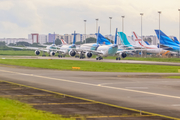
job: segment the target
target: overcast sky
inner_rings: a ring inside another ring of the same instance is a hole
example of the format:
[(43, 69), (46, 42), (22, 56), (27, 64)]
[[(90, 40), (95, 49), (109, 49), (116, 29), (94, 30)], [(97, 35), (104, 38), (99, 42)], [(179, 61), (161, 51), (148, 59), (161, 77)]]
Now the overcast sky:
[(88, 34), (96, 32), (96, 24), (95, 19), (98, 18), (99, 20), (98, 24), (101, 28), (100, 32), (104, 35), (110, 34), (110, 22), (109, 17), (112, 17), (112, 34), (114, 34), (116, 28), (118, 28), (118, 31), (122, 31), (122, 20), (121, 16), (125, 16), (124, 23), (124, 30), (125, 34), (130, 35), (132, 31), (138, 32), (136, 33), (140, 35), (141, 33), (141, 19), (140, 12), (144, 13), (143, 18), (143, 35), (155, 35), (154, 29), (159, 29), (159, 16), (157, 11), (162, 11), (161, 18), (161, 30), (165, 32), (168, 35), (174, 35), (179, 37), (179, 15), (178, 8), (180, 8), (180, 0), (0, 0), (0, 38), (6, 37), (23, 37), (27, 38), (28, 33), (33, 33), (46, 34), (55, 32), (59, 34), (71, 34), (74, 30), (78, 33), (84, 33), (84, 24), (83, 20), (87, 20), (87, 26), (86, 33)]

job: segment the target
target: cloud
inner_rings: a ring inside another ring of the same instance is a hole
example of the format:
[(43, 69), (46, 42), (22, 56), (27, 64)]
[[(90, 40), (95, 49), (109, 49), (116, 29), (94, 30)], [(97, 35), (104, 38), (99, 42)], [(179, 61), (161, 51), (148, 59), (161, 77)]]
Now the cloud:
[(124, 22), (125, 26), (124, 30), (126, 34), (130, 35), (132, 30), (136, 31), (140, 34), (141, 17), (139, 13), (144, 12), (143, 19), (143, 34), (146, 35), (155, 34), (154, 29), (158, 28), (158, 24), (159, 18), (157, 11), (160, 10), (162, 11), (161, 18), (161, 26), (162, 30), (169, 34), (178, 36), (178, 13), (177, 9), (180, 8), (179, 4), (179, 0), (163, 1), (165, 0), (101, 0), (52, 0), (54, 1), (46, 0), (0, 0), (0, 11), (1, 17), (0, 22), (1, 32), (1, 36), (10, 37), (27, 37), (27, 34), (35, 32), (46, 34), (54, 32), (61, 34), (71, 33), (75, 30), (79, 33), (84, 33), (84, 24), (83, 20), (87, 20), (86, 26), (87, 28), (87, 33), (95, 33), (96, 29), (96, 23), (95, 18), (100, 18), (98, 23), (101, 27), (101, 34), (109, 34), (110, 30), (108, 29), (110, 28), (109, 17), (113, 17), (112, 22), (112, 33), (114, 33), (117, 26), (120, 32), (122, 26), (122, 20), (121, 16), (125, 16)]

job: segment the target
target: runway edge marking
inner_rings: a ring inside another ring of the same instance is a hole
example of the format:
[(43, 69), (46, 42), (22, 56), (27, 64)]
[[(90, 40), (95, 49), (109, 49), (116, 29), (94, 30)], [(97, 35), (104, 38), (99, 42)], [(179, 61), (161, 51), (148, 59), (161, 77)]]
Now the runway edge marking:
[[(34, 87), (26, 85), (16, 83), (8, 81), (2, 80), (0, 80), (0, 82), (4, 82), (12, 84), (26, 87), (34, 89), (43, 91), (56, 94), (61, 95), (65, 95), (65, 96), (74, 98), (88, 101), (101, 104), (109, 106), (123, 109), (128, 110), (135, 111), (136, 112), (140, 112), (140, 110), (135, 109), (131, 108), (125, 107), (120, 106), (107, 103), (97, 101), (89, 99), (78, 97), (66, 94), (61, 93), (48, 90)], [(153, 116), (157, 116), (170, 119), (176, 120), (180, 120), (180, 118), (177, 118), (164, 115), (154, 113), (143, 111), (141, 111), (141, 113), (148, 114), (149, 114)]]

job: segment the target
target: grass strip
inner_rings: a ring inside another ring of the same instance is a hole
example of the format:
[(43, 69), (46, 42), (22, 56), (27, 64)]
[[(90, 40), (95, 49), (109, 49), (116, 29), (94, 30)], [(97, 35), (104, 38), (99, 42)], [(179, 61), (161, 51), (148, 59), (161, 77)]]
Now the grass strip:
[(40, 111), (42, 110), (37, 110), (33, 108), (29, 105), (24, 103), (22, 103), (16, 100), (12, 100), (7, 98), (1, 98), (0, 96), (0, 120), (73, 120), (75, 119), (65, 118), (61, 118), (61, 116), (59, 115), (52, 114), (48, 112)]
[[(162, 73), (177, 73), (180, 68), (180, 66), (174, 66), (156, 65), (152, 65), (136, 64), (118, 63), (111, 63), (99, 62), (85, 61), (67, 60), (55, 60), (37, 59), (0, 59), (0, 64), (6, 64), (13, 65), (30, 67), (41, 68), (51, 69), (66, 70), (73, 70), (72, 67), (80, 67), (80, 71), (87, 71), (106, 72), (141, 72)], [(76, 71), (78, 71), (77, 69)]]
[(169, 78), (180, 79), (180, 76), (167, 76), (167, 78)]

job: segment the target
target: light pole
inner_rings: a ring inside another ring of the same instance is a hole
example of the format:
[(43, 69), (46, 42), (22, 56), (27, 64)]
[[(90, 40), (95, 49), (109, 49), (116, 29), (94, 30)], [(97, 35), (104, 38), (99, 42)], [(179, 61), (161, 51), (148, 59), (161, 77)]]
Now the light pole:
[(122, 32), (124, 32), (124, 20), (125, 16), (121, 16), (122, 18)]
[(95, 19), (96, 21), (96, 34), (98, 31), (98, 20), (100, 19)]
[(110, 21), (110, 37), (111, 35), (111, 21), (112, 17), (109, 17)]
[[(180, 9), (178, 9), (179, 13), (179, 42), (180, 40)], [(179, 45), (179, 58), (180, 56), (180, 43)]]
[(159, 15), (159, 57), (160, 55), (160, 17), (161, 11), (158, 11)]
[[(98, 35), (98, 20), (100, 19), (95, 19), (96, 21), (96, 32)], [(97, 44), (97, 40), (96, 38), (96, 42)]]
[(140, 13), (141, 17), (141, 58), (142, 56), (142, 38), (143, 40), (142, 35), (142, 19), (143, 13)]
[(86, 21), (88, 20), (84, 20), (84, 27), (85, 39), (85, 44), (86, 42)]

